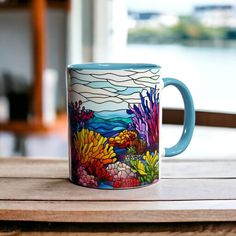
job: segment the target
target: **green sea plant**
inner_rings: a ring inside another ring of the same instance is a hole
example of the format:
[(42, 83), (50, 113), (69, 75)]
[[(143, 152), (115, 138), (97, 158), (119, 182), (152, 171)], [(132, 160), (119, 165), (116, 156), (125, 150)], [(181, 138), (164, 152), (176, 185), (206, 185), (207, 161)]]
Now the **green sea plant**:
[(157, 151), (150, 153), (148, 150), (143, 157), (143, 160), (137, 159), (131, 159), (130, 162), (131, 168), (134, 173), (138, 173), (140, 182), (144, 184), (148, 184), (151, 183), (158, 178), (159, 174), (159, 160)]
[(145, 166), (142, 161), (137, 159), (132, 159), (134, 160), (130, 160), (130, 163), (132, 167), (132, 170), (135, 174), (136, 172), (141, 176), (146, 176), (147, 174), (145, 170)]
[(136, 153), (136, 147), (134, 146), (130, 146), (132, 147), (128, 147), (127, 150), (127, 155), (135, 155)]

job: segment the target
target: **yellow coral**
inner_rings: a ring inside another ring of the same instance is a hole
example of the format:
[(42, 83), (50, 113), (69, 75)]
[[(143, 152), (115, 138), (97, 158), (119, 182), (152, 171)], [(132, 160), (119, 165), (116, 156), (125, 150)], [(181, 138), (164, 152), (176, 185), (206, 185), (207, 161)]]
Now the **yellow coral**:
[(83, 129), (79, 132), (74, 133), (74, 142), (77, 153), (81, 164), (83, 164), (87, 163), (87, 164), (91, 163), (95, 160), (100, 160), (103, 164), (107, 164), (112, 163), (116, 161), (116, 157), (115, 159), (116, 154), (113, 149), (114, 148), (107, 143), (106, 145), (105, 143), (108, 139), (95, 132), (87, 129)]
[(139, 160), (138, 163), (138, 172), (142, 175), (147, 175), (147, 173), (146, 173), (144, 164)]
[(152, 156), (148, 150), (146, 153), (147, 154), (143, 156), (143, 158), (148, 164), (150, 166), (153, 168), (154, 168), (158, 160), (158, 154), (156, 150)]
[(109, 144), (113, 146), (117, 146), (121, 148), (125, 148), (131, 146), (133, 141), (137, 138), (137, 133), (135, 131), (131, 131), (125, 130), (121, 132), (115, 137), (112, 137), (108, 139)]
[(132, 166), (132, 170), (135, 174), (137, 172), (141, 175), (147, 175), (144, 164), (143, 164), (141, 160), (135, 159), (137, 160), (131, 160), (131, 162), (130, 162)]

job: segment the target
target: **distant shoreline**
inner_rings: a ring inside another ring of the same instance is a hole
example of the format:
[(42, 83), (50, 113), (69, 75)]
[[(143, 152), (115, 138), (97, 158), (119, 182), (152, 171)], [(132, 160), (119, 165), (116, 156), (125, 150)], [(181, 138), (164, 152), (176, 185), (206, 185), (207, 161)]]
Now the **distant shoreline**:
[[(236, 40), (184, 40), (178, 43), (185, 46), (195, 46), (210, 47), (227, 48), (236, 48)], [(175, 43), (176, 45), (176, 42)]]
[(206, 47), (225, 48), (236, 48), (236, 40), (181, 40), (175, 41), (169, 40), (157, 42), (148, 42), (140, 40), (140, 41), (133, 42), (128, 40), (128, 45), (132, 45), (132, 44), (136, 45), (140, 44), (149, 45), (172, 45), (170, 44), (176, 45), (191, 46)]

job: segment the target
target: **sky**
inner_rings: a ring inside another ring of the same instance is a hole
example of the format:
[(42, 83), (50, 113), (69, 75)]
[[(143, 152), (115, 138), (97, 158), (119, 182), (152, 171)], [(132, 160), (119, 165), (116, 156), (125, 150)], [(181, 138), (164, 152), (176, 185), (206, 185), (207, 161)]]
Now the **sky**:
[(164, 12), (182, 14), (188, 14), (192, 12), (193, 6), (199, 5), (212, 4), (232, 4), (236, 6), (236, 0), (125, 0), (126, 3), (129, 9), (141, 11), (140, 10), (146, 11), (144, 10), (155, 10), (159, 12)]

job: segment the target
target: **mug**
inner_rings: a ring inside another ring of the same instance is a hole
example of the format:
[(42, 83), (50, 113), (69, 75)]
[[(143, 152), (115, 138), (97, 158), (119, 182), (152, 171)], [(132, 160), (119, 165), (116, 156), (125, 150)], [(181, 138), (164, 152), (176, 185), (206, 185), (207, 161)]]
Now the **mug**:
[(187, 87), (181, 81), (171, 78), (161, 78), (160, 73), (161, 67), (154, 64), (130, 63), (90, 63), (88, 64), (76, 64), (68, 66), (67, 87), (68, 111), (69, 133), (69, 147), (70, 179), (72, 183), (83, 186), (102, 189), (126, 189), (145, 186), (158, 182), (159, 178), (160, 148), (161, 137), (159, 132), (161, 123), (160, 94), (161, 90), (166, 87), (171, 85), (176, 87), (180, 92), (184, 101), (185, 111), (183, 132), (181, 137), (177, 144), (169, 148), (165, 148), (162, 154), (167, 157), (176, 155), (184, 151), (190, 142), (193, 132), (195, 121), (195, 115), (192, 97)]

